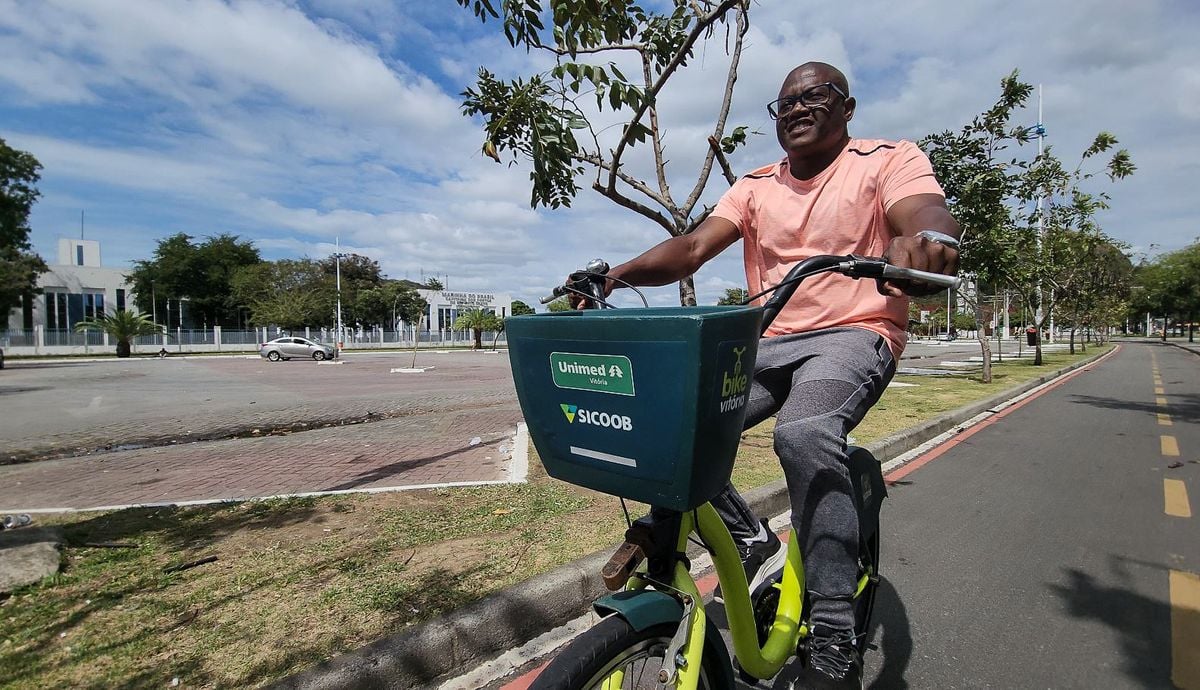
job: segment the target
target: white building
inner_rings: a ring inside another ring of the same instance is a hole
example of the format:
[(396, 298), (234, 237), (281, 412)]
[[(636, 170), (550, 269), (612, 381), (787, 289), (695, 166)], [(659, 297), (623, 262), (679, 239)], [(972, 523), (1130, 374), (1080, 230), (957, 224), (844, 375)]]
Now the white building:
[(441, 291), (418, 289), (417, 293), (430, 304), (426, 314), (426, 331), (449, 332), (455, 319), (462, 313), (474, 309), (480, 309), (494, 314), (502, 318), (510, 316), (511, 298), (509, 294), (464, 292), (445, 290)]
[(7, 321), (9, 331), (30, 331), (40, 328), (46, 331), (70, 331), (80, 320), (126, 309), (135, 310), (132, 299), (132, 288), (126, 277), (127, 269), (102, 268), (100, 241), (62, 238), (58, 242), (57, 262), (48, 266), (49, 271), (39, 276), (38, 285), (43, 291), (10, 312)]

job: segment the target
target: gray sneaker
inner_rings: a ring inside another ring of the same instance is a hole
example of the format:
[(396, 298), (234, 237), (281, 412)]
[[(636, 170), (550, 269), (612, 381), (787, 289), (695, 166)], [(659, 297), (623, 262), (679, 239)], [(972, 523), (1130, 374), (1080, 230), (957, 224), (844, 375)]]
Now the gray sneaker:
[[(766, 520), (762, 520), (767, 536), (767, 540), (747, 545), (737, 544), (745, 572), (752, 600), (762, 586), (780, 577), (787, 558), (787, 547), (769, 527)], [(719, 584), (714, 592), (714, 600), (724, 603)]]
[(814, 627), (808, 642), (808, 658), (805, 688), (838, 689), (852, 688), (860, 690), (863, 686), (862, 678), (863, 670), (862, 657), (855, 644), (856, 635), (852, 630), (835, 630), (818, 625)]

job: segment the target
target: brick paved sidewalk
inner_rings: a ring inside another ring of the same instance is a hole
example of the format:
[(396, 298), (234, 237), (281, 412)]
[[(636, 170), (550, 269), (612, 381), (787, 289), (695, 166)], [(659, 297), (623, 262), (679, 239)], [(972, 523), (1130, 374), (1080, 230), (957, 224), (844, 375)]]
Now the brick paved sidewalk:
[[(129, 505), (224, 500), (316, 492), (379, 489), (451, 483), (478, 483), (507, 481), (524, 469), (512, 467), (513, 438), (522, 413), (514, 402), (473, 409), (435, 412), (342, 427), (323, 428), (277, 436), (191, 443), (0, 467), (0, 512), (58, 509), (82, 509)], [(474, 436), (482, 440), (476, 446), (469, 445)]]

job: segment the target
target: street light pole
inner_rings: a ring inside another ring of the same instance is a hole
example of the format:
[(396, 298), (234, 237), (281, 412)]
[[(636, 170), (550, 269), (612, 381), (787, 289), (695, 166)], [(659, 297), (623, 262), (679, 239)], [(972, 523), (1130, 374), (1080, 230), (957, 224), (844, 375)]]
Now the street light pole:
[(396, 334), (396, 343), (400, 342), (400, 335), (397, 316), (396, 309), (399, 297), (401, 296), (398, 290), (393, 302), (393, 317), (392, 324)]
[[(1044, 309), (1042, 284), (1039, 276), (1036, 287), (1037, 293), (1037, 307), (1035, 311), (1034, 319), (1038, 330), (1036, 342), (1040, 344)], [(1038, 91), (1039, 95), (1038, 106), (1038, 120), (1036, 128), (1038, 136), (1038, 156), (1040, 161), (1042, 155), (1045, 131), (1043, 120), (1042, 85), (1039, 84)], [(1037, 246), (1039, 251), (1038, 261), (1042, 260), (1040, 254), (1044, 239), (1043, 197), (1039, 195), (1037, 202), (1038, 220)], [(1053, 338), (1053, 327), (1051, 322), (1051, 341)]]
[(337, 251), (333, 255), (335, 259), (336, 301), (336, 326), (337, 332), (336, 339), (336, 345), (339, 357), (342, 349), (343, 331), (341, 299), (340, 298), (340, 259), (345, 255), (340, 250), (340, 238), (335, 238)]

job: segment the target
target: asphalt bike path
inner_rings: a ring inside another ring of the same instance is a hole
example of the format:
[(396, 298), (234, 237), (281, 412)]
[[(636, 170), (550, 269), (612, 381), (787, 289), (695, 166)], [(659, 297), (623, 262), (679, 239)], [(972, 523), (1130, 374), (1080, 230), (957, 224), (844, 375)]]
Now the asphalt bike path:
[[(1190, 514), (1200, 495), (1200, 364), (1196, 353), (1153, 343), (1128, 343), (1103, 360), (1076, 371), (888, 473), (891, 495), (884, 507), (883, 575), (873, 639), (878, 648), (866, 657), (865, 688), (1053, 687), (1058, 688), (1200, 688), (1200, 524)], [(525, 687), (552, 652), (486, 687), (516, 690)], [(797, 672), (794, 668), (757, 687), (792, 688)], [(1190, 489), (1190, 503), (1179, 495)]]
[(868, 687), (981, 687), (1134, 688), (1173, 687), (1200, 688), (1200, 614), (1195, 597), (1200, 590), (1200, 523), (1171, 502), (1173, 481), (1200, 498), (1200, 442), (1200, 363), (1194, 354), (1166, 346), (1131, 344), (1094, 366), (965, 437), (935, 460), (894, 481), (884, 517), (883, 586), (877, 606), (879, 652), (868, 658)]

